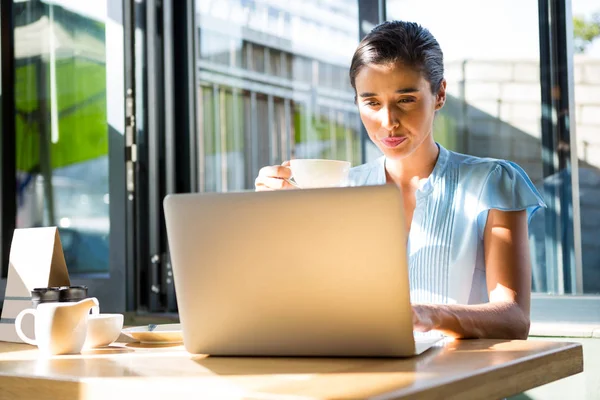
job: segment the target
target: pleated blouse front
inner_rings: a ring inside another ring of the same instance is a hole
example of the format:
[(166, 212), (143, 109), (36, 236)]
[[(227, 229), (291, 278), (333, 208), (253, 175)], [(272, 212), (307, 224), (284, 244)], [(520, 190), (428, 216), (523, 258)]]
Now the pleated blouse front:
[[(529, 220), (534, 212), (545, 205), (540, 195), (527, 175), (519, 166), (509, 161), (469, 156), (449, 151), (438, 144), (440, 151), (434, 170), (416, 194), (416, 203), (408, 239), (409, 274), (411, 289), (411, 301), (418, 303), (455, 304), (475, 304), (488, 302), (483, 243), (483, 236), (488, 210), (493, 209), (508, 211), (527, 210)], [(385, 158), (382, 157), (372, 162), (351, 169), (349, 183), (353, 186), (386, 184)]]

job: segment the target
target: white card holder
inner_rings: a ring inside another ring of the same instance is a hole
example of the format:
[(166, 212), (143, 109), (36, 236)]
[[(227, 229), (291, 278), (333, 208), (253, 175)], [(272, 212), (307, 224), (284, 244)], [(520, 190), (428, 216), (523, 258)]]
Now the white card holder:
[[(23, 343), (17, 335), (15, 327), (15, 319), (22, 310), (32, 307), (31, 292), (34, 288), (70, 286), (70, 281), (65, 261), (62, 247), (57, 227), (43, 227), (39, 228), (15, 229), (11, 245), (5, 295), (0, 320), (0, 341)], [(33, 337), (33, 318), (28, 318), (23, 321), (23, 330), (27, 336)]]

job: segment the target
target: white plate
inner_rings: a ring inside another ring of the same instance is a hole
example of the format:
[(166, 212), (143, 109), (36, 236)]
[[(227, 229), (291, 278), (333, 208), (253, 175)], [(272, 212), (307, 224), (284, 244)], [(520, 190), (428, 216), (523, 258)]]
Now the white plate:
[[(122, 333), (144, 344), (162, 344), (183, 343), (183, 338), (180, 324), (161, 324), (159, 325), (150, 325), (127, 328), (122, 330)], [(150, 330), (151, 326), (155, 326), (154, 330)]]

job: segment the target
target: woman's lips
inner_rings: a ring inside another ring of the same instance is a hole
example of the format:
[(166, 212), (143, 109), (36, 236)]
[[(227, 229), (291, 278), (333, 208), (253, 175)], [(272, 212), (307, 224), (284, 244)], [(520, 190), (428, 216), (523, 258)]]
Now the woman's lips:
[(387, 137), (379, 140), (385, 145), (385, 146), (389, 148), (393, 148), (397, 147), (404, 142), (407, 138), (404, 136), (393, 136), (391, 137)]

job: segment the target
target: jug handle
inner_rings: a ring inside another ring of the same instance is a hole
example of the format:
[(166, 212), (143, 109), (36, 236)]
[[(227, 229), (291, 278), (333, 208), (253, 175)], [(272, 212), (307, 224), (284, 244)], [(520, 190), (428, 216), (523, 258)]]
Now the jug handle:
[(25, 309), (18, 314), (15, 320), (15, 328), (18, 336), (26, 343), (32, 345), (37, 346), (37, 341), (28, 337), (22, 330), (22, 321), (23, 317), (27, 314), (31, 314), (35, 318), (36, 312), (35, 314), (36, 309)]

